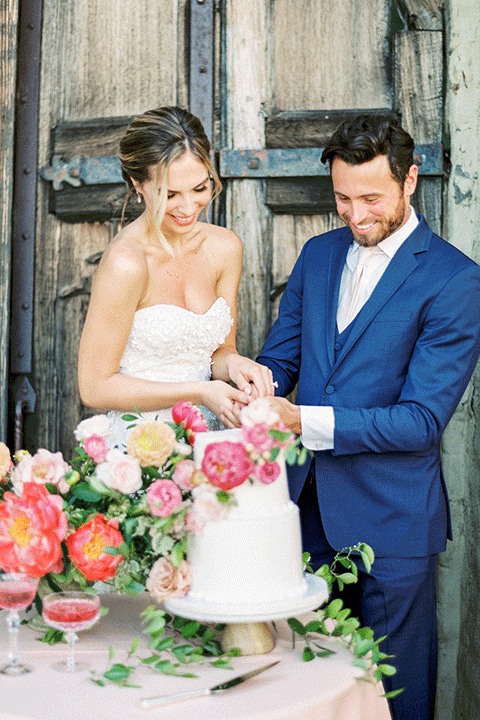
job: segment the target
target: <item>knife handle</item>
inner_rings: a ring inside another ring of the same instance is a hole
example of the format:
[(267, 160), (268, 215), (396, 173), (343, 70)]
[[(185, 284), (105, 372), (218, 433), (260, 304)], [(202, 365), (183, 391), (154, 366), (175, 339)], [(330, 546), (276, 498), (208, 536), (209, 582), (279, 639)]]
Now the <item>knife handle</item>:
[(147, 709), (156, 707), (173, 702), (191, 698), (205, 696), (211, 694), (211, 690), (207, 688), (206, 689), (187, 691), (179, 693), (161, 696), (157, 696), (142, 698), (140, 702), (141, 707)]

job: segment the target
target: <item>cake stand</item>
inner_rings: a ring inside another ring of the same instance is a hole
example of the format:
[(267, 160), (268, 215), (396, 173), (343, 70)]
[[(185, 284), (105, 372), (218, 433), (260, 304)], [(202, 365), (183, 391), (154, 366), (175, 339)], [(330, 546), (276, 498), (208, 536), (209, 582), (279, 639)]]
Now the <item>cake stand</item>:
[(273, 650), (275, 643), (272, 633), (267, 623), (273, 620), (282, 619), (305, 613), (319, 607), (328, 597), (328, 586), (324, 579), (310, 573), (305, 573), (307, 588), (304, 593), (293, 598), (287, 598), (259, 604), (231, 604), (202, 601), (187, 594), (180, 598), (171, 598), (164, 602), (165, 608), (176, 615), (197, 621), (226, 623), (221, 642), (223, 650), (227, 652), (233, 648), (239, 648), (243, 655), (265, 654)]

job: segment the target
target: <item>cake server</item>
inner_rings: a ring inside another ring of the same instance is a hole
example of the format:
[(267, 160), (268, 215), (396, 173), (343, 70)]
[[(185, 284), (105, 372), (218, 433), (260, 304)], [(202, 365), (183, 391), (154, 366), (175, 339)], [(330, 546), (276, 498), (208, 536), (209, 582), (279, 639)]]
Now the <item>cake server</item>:
[(238, 676), (209, 688), (189, 691), (161, 696), (150, 697), (141, 699), (140, 703), (142, 708), (150, 708), (157, 707), (161, 705), (186, 699), (204, 696), (225, 691), (236, 686), (281, 662), (279, 660), (262, 666), (256, 669)]

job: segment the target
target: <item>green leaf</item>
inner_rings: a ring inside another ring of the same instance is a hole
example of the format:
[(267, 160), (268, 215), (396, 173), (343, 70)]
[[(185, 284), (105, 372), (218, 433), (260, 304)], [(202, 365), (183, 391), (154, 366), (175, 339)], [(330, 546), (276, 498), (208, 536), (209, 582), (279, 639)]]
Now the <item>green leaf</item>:
[(382, 673), (383, 675), (392, 676), (397, 672), (396, 668), (394, 666), (387, 664), (381, 664), (377, 666), (378, 671)]
[(351, 573), (343, 573), (336, 576), (337, 581), (341, 581), (345, 584), (352, 584), (356, 583), (358, 578), (355, 574)]
[(304, 625), (296, 618), (288, 618), (288, 624), (291, 629), (298, 634), (302, 636), (306, 636), (306, 629)]
[(79, 482), (70, 488), (70, 492), (73, 496), (88, 503), (98, 503), (104, 496), (91, 488), (87, 483), (83, 482)]
[(394, 690), (387, 693), (385, 695), (386, 698), (393, 698), (404, 692), (404, 688), (399, 689), (395, 690)]
[(174, 675), (178, 674), (177, 671), (177, 666), (173, 665), (170, 661), (165, 660), (161, 660), (155, 664), (155, 668), (164, 674), (169, 675)]
[(120, 680), (128, 679), (132, 670), (135, 668), (130, 667), (120, 664), (114, 664), (107, 672), (103, 673), (103, 677), (116, 682)]
[(325, 609), (327, 614), (327, 617), (332, 618), (336, 618), (343, 606), (343, 602), (339, 597), (330, 602)]
[(181, 630), (182, 637), (187, 638), (192, 637), (196, 635), (200, 626), (198, 622), (194, 621), (189, 621)]
[(158, 615), (154, 617), (144, 630), (145, 633), (150, 635), (156, 632), (163, 630), (166, 624), (166, 621), (163, 615)]
[(174, 643), (174, 639), (171, 637), (165, 637), (157, 643), (156, 643), (155, 647), (156, 651), (160, 652), (171, 647)]
[(316, 632), (317, 633), (320, 631), (321, 627), (321, 622), (317, 620), (315, 621), (308, 622), (306, 626), (305, 624), (305, 629), (306, 633), (312, 632)]
[(309, 646), (308, 648), (308, 646), (304, 648), (303, 653), (303, 660), (307, 662), (313, 660), (315, 657), (315, 655)]

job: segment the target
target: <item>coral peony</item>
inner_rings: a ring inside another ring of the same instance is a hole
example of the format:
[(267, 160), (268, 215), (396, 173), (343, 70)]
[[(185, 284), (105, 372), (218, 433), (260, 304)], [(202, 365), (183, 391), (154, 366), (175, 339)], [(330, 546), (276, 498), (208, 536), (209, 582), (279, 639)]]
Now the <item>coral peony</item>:
[(142, 485), (141, 467), (138, 461), (116, 448), (109, 450), (106, 456), (105, 462), (98, 465), (95, 471), (97, 478), (103, 482), (106, 486), (118, 491), (125, 495), (129, 495), (141, 489)]
[(93, 434), (85, 439), (83, 446), (85, 451), (97, 464), (105, 461), (109, 448), (106, 440), (101, 435)]
[(189, 443), (193, 445), (195, 441), (195, 433), (208, 431), (209, 429), (204, 417), (199, 408), (188, 401), (181, 401), (172, 408), (172, 417), (175, 423), (179, 424), (183, 423)]
[(222, 441), (224, 442), (215, 443), (208, 445), (205, 450), (202, 462), (202, 470), (211, 484), (223, 490), (227, 491), (241, 484), (252, 474), (253, 468), (253, 464), (242, 444), (229, 441)]
[(49, 483), (55, 485), (59, 491), (63, 494), (67, 493), (70, 488), (69, 484), (65, 481), (65, 474), (72, 469), (64, 460), (61, 452), (52, 453), (45, 449), (39, 449), (35, 455), (25, 455), (20, 461), (17, 466), (12, 469), (12, 483), (16, 493), (21, 494), (24, 483), (33, 482), (41, 484), (45, 484)]
[(162, 557), (153, 564), (146, 582), (146, 588), (151, 595), (157, 602), (161, 602), (168, 598), (175, 597), (182, 597), (187, 593), (190, 587), (190, 566), (188, 562), (183, 559), (178, 568), (173, 565), (169, 559)]
[(85, 441), (89, 436), (96, 435), (104, 438), (107, 443), (111, 440), (111, 432), (112, 420), (105, 415), (99, 414), (86, 419), (80, 422), (74, 432), (76, 440), (80, 442)]
[(9, 492), (5, 492), (4, 499), (0, 504), (0, 566), (7, 572), (23, 572), (36, 577), (40, 577), (54, 569), (58, 571), (62, 557), (61, 544), (67, 532), (67, 519), (63, 510), (63, 499), (58, 495), (51, 495), (45, 487), (34, 482), (24, 482), (21, 498)]
[(254, 477), (264, 484), (270, 484), (276, 480), (280, 473), (280, 465), (276, 462), (266, 462), (261, 465), (256, 465), (253, 472)]
[(0, 441), (0, 482), (3, 482), (10, 471), (13, 465), (9, 448), (4, 443)]
[(127, 447), (127, 452), (138, 460), (142, 467), (161, 467), (173, 452), (176, 439), (175, 433), (169, 425), (158, 421), (145, 422), (134, 427), (128, 434)]
[(151, 484), (147, 492), (147, 498), (151, 514), (158, 517), (169, 517), (177, 507), (181, 506), (182, 500), (182, 495), (180, 490), (176, 483), (168, 479), (158, 479)]
[(67, 537), (66, 543), (71, 561), (85, 576), (88, 581), (105, 581), (115, 576), (117, 565), (124, 559), (121, 554), (113, 556), (104, 552), (104, 547), (119, 547), (123, 540), (122, 535), (116, 526), (118, 521), (108, 521), (100, 512), (91, 520), (83, 525)]

